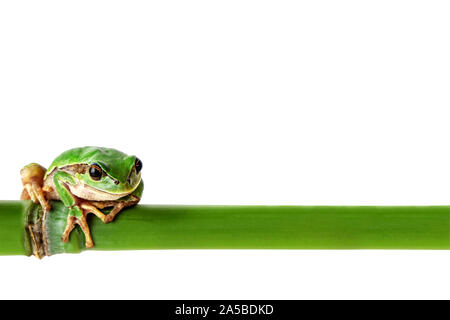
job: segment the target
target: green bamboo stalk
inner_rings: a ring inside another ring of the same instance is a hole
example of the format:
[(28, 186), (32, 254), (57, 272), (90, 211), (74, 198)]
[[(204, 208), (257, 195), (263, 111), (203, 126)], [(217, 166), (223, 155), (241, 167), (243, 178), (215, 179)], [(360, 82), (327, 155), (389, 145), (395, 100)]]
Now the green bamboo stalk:
[(29, 205), (26, 201), (0, 201), (0, 255), (30, 255), (32, 251), (30, 247), (25, 228), (26, 224), (26, 210)]
[[(48, 254), (67, 253), (76, 253), (87, 250), (187, 249), (450, 249), (450, 206), (399, 207), (349, 206), (209, 206), (140, 205), (124, 210), (111, 224), (105, 224), (92, 215), (88, 220), (95, 244), (94, 249), (85, 249), (84, 244), (84, 236), (79, 228), (72, 232), (70, 242), (66, 244), (61, 242), (60, 238), (66, 222), (67, 209), (58, 201), (52, 203), (52, 209), (46, 222)], [(40, 206), (27, 201), (0, 202), (0, 254), (30, 254), (33, 241), (27, 231), (29, 222), (38, 221), (41, 216)]]

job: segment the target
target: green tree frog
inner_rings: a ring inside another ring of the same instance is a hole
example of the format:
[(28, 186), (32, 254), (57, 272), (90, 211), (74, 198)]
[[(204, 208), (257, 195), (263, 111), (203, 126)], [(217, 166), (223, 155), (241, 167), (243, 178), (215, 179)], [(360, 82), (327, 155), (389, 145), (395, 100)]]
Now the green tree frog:
[[(90, 248), (94, 245), (86, 218), (87, 214), (93, 213), (105, 223), (110, 223), (123, 208), (135, 205), (139, 202), (143, 191), (143, 182), (141, 178), (142, 162), (135, 156), (131, 156), (114, 149), (98, 147), (82, 147), (68, 150), (59, 155), (52, 163), (47, 170), (38, 164), (32, 163), (21, 169), (21, 177), (24, 188), (20, 199), (30, 199), (36, 203), (40, 203), (43, 209), (45, 218), (51, 208), (49, 200), (61, 200), (69, 210), (66, 226), (62, 236), (62, 242), (68, 242), (70, 233), (78, 223), (85, 235), (86, 247)], [(100, 210), (106, 208), (112, 208), (110, 212), (106, 215)]]

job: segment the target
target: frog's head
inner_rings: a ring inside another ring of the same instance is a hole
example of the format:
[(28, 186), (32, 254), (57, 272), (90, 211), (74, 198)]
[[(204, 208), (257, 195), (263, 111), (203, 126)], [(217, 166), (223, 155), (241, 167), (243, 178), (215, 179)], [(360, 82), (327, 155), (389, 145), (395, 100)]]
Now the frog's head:
[(88, 167), (84, 171), (77, 174), (77, 178), (86, 185), (93, 188), (98, 191), (105, 192), (113, 196), (121, 197), (131, 193), (137, 188), (141, 181), (142, 162), (135, 156), (131, 156), (114, 149), (106, 148), (93, 148), (91, 149), (86, 149), (85, 162)]

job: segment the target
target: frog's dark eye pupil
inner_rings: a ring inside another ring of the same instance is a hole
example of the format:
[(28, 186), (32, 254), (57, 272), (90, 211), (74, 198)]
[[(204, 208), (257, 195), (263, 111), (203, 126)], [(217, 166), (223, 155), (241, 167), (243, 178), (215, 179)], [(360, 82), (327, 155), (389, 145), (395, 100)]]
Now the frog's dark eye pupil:
[(136, 157), (135, 164), (136, 173), (139, 173), (142, 169), (142, 162), (137, 158)]
[(103, 174), (102, 170), (99, 166), (94, 164), (95, 165), (91, 165), (89, 169), (89, 174), (92, 179), (97, 181), (100, 180)]

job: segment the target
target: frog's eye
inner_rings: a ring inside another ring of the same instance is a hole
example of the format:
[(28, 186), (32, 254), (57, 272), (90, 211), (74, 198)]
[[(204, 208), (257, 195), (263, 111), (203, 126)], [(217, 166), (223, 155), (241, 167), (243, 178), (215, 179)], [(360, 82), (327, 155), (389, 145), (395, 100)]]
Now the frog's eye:
[(89, 174), (92, 179), (96, 181), (98, 181), (102, 178), (103, 174), (103, 170), (96, 164), (92, 164), (89, 169)]
[(142, 169), (142, 164), (141, 160), (140, 160), (137, 158), (136, 157), (135, 164), (136, 173), (139, 173)]

